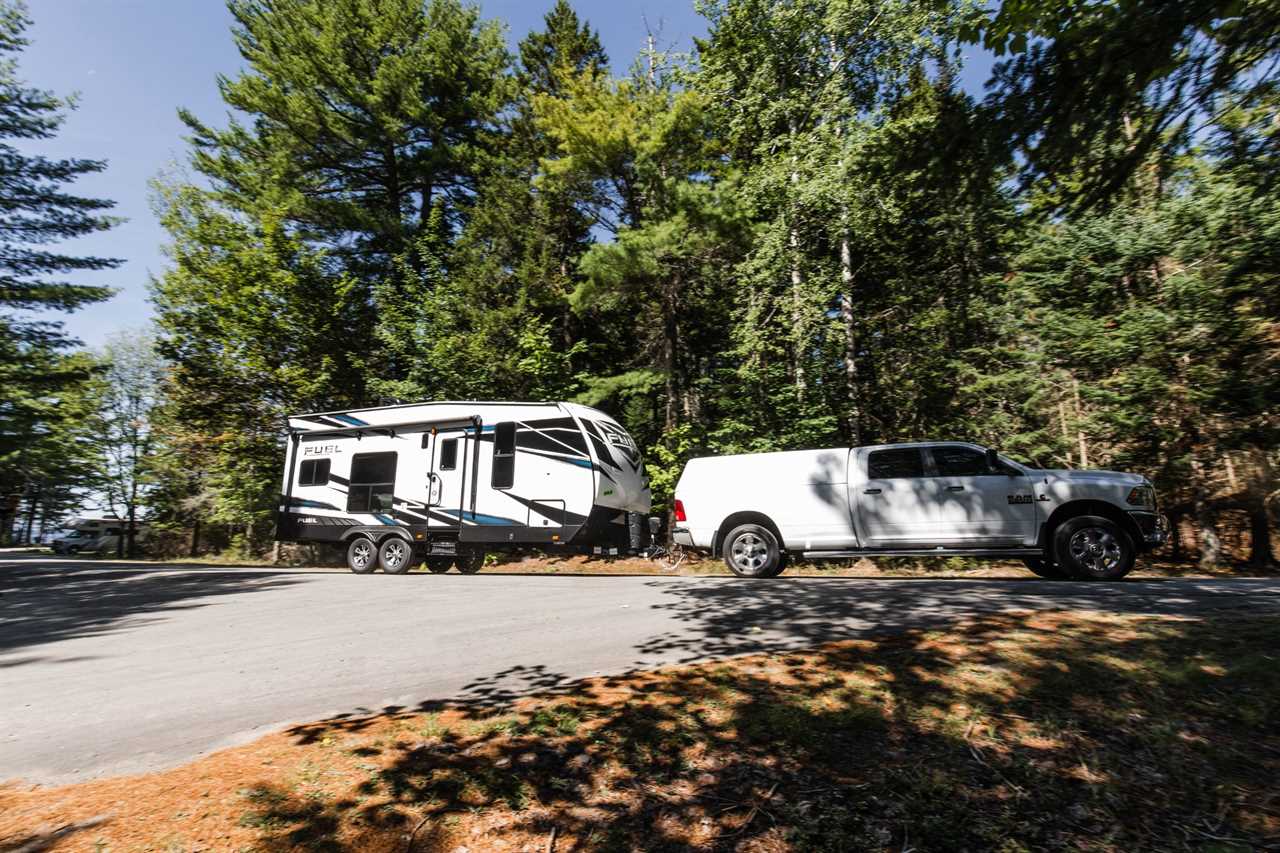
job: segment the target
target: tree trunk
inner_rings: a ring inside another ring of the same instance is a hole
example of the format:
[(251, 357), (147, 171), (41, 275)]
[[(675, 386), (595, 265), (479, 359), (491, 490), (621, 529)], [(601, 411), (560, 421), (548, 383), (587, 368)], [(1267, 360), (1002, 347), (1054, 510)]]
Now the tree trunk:
[(28, 500), (28, 511), (24, 534), (24, 544), (30, 545), (32, 541), (32, 536), (37, 507), (40, 503), (41, 491), (39, 484), (36, 485)]
[(197, 557), (199, 553), (201, 529), (201, 522), (199, 518), (196, 518), (193, 523), (192, 532), (190, 541), (189, 554), (191, 558)]
[(1198, 527), (1201, 550), (1199, 564), (1201, 568), (1212, 568), (1222, 564), (1222, 544), (1209, 506), (1204, 479), (1203, 467), (1199, 461), (1193, 457), (1191, 465), (1194, 482), (1192, 483), (1195, 521)]
[(1085, 434), (1081, 426), (1083, 419), (1083, 414), (1081, 406), (1078, 380), (1072, 375), (1073, 400), (1075, 411), (1080, 468), (1087, 469), (1089, 464)]
[(1249, 504), (1251, 539), (1249, 565), (1255, 568), (1272, 567), (1275, 563), (1272, 548), (1268, 496), (1273, 484), (1273, 471), (1266, 453), (1255, 448), (1250, 455), (1252, 463), (1248, 468)]
[[(793, 197), (789, 213), (788, 232), (788, 243), (791, 259), (792, 312), (794, 341), (793, 346), (793, 368), (795, 385), (798, 399), (803, 400), (807, 385), (807, 380), (804, 362), (806, 348), (805, 343), (806, 335), (803, 308), (803, 279), (800, 264), (800, 245), (797, 209), (797, 205)], [(794, 190), (798, 191), (800, 177), (798, 169), (794, 165), (789, 179)], [(794, 147), (797, 131), (794, 120), (792, 120), (789, 127), (791, 143)], [(792, 159), (794, 164), (796, 160), (793, 152)]]
[(1249, 510), (1250, 518), (1251, 550), (1249, 561), (1249, 565), (1254, 568), (1267, 568), (1273, 564), (1272, 546), (1270, 531), (1270, 521), (1264, 496), (1251, 497)]
[(854, 446), (859, 446), (862, 442), (860, 399), (857, 353), (856, 319), (854, 314), (853, 297), (854, 278), (848, 232), (841, 234), (840, 246), (842, 291), (840, 302), (840, 316), (845, 330), (844, 353), (844, 374), (849, 412), (849, 425), (850, 443)]

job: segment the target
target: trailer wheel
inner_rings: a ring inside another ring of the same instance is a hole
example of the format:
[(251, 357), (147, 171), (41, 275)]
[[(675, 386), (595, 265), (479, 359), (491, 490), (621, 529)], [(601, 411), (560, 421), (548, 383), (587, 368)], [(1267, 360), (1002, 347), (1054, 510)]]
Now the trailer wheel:
[(1032, 557), (1023, 559), (1024, 565), (1034, 574), (1044, 579), (1059, 580), (1067, 579), (1067, 575), (1059, 564), (1040, 558)]
[(428, 556), (424, 561), (429, 572), (437, 574), (447, 573), (454, 563), (454, 556), (438, 556)]
[(379, 549), (378, 562), (385, 574), (405, 574), (411, 567), (412, 545), (397, 536), (390, 536), (384, 540)]
[(353, 573), (360, 574), (370, 573), (376, 568), (377, 552), (373, 542), (364, 537), (357, 537), (351, 541), (347, 548), (347, 560), (349, 568)]
[(733, 529), (725, 538), (723, 556), (730, 570), (739, 577), (768, 578), (776, 576), (783, 567), (780, 547), (776, 537), (766, 528), (757, 524), (743, 524)]
[(486, 555), (484, 551), (469, 551), (458, 553), (455, 558), (455, 565), (460, 573), (469, 575), (474, 574), (479, 572), (484, 563)]

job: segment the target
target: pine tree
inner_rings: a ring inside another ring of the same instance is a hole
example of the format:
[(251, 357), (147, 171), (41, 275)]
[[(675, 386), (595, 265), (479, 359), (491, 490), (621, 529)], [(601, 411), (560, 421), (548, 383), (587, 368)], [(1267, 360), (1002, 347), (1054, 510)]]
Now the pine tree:
[(110, 288), (74, 282), (75, 273), (114, 268), (120, 260), (68, 254), (52, 248), (51, 244), (110, 228), (117, 221), (104, 213), (114, 202), (72, 195), (66, 186), (82, 176), (103, 170), (104, 161), (78, 158), (53, 159), (21, 150), (14, 142), (21, 139), (31, 145), (56, 136), (74, 102), (26, 85), (18, 75), (18, 56), (27, 43), (23, 33), (30, 22), (23, 4), (7, 1), (0, 4), (0, 541), (9, 534), (13, 501), (30, 484), (47, 480), (42, 442), (53, 442), (60, 433), (60, 401), (77, 396), (91, 369), (91, 361), (62, 354), (73, 342), (65, 336), (58, 321), (34, 318), (26, 312), (74, 310), (110, 297)]

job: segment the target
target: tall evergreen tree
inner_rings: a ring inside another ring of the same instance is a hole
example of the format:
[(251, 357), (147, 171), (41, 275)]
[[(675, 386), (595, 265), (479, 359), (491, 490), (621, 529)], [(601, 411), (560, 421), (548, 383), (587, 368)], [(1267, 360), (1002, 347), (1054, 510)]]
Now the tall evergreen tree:
[(8, 534), (14, 499), (28, 484), (42, 479), (37, 460), (43, 457), (40, 445), (58, 433), (60, 395), (76, 395), (75, 385), (86, 380), (90, 363), (83, 358), (65, 356), (62, 351), (72, 344), (57, 321), (44, 319), (29, 312), (70, 311), (109, 298), (110, 288), (73, 281), (77, 273), (114, 268), (120, 260), (71, 254), (52, 248), (52, 244), (110, 228), (117, 221), (104, 213), (114, 202), (75, 196), (66, 187), (80, 177), (106, 168), (104, 161), (78, 158), (52, 159), (28, 151), (57, 134), (74, 102), (26, 85), (18, 74), (18, 56), (28, 42), (23, 35), (30, 22), (24, 4), (6, 0), (0, 4), (0, 539)]

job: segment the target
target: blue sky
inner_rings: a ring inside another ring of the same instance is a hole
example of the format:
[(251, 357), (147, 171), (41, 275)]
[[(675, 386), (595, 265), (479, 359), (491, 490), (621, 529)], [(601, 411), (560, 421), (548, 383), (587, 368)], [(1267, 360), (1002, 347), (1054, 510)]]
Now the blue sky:
[[(80, 276), (80, 282), (109, 284), (120, 291), (112, 300), (63, 317), (69, 332), (93, 347), (115, 332), (143, 328), (151, 312), (147, 299), (147, 280), (166, 266), (161, 247), (166, 237), (151, 210), (149, 180), (184, 160), (183, 129), (175, 114), (180, 105), (217, 124), (226, 113), (216, 93), (216, 75), (236, 73), (241, 61), (230, 39), (230, 18), (221, 0), (29, 0), (31, 46), (21, 55), (20, 73), (30, 84), (63, 95), (79, 93), (79, 104), (56, 139), (40, 143), (37, 150), (48, 156), (106, 158), (107, 170), (80, 180), (72, 188), (78, 194), (116, 200), (115, 213), (129, 220), (111, 231), (63, 244), (65, 250), (121, 258), (126, 262), (114, 270)], [(705, 23), (693, 10), (691, 0), (577, 0), (577, 11), (599, 32), (616, 72), (625, 70), (645, 41), (646, 23), (659, 34), (661, 49), (688, 50), (693, 36), (705, 33)], [(483, 16), (505, 20), (512, 44), (540, 25), (543, 15), (555, 0), (482, 0)], [(971, 89), (983, 77), (987, 63), (979, 60), (965, 75)]]

